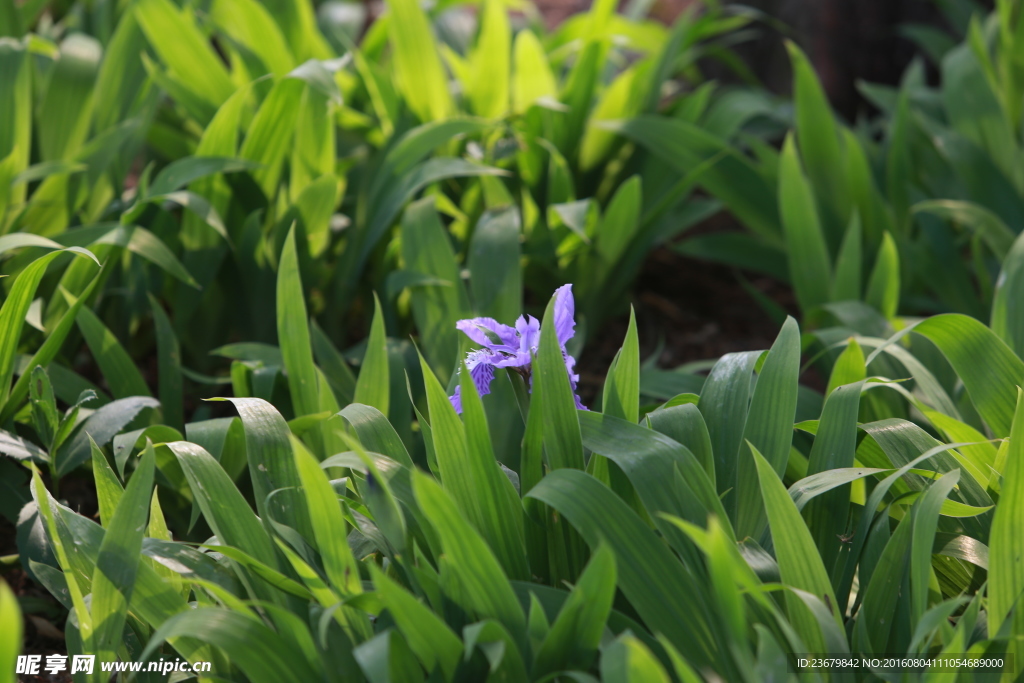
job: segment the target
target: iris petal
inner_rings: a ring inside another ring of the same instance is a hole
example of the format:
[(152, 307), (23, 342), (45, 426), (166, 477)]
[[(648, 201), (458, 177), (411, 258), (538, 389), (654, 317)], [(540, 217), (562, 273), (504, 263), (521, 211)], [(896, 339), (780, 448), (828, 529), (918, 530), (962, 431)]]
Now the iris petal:
[(476, 343), (491, 349), (513, 351), (518, 347), (518, 337), (514, 328), (502, 324), (491, 318), (485, 317), (460, 320), (456, 323), (456, 327)]

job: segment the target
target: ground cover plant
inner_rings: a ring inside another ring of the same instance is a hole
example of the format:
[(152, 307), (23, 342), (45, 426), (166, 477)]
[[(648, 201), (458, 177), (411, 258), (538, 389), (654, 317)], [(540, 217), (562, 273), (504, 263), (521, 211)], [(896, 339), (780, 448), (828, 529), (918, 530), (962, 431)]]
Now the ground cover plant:
[[(0, 513), (16, 526), (17, 556), (5, 557), (61, 603), (66, 652), (111, 660), (209, 662), (200, 680), (447, 681), (1010, 681), (1019, 678), (1024, 584), (1024, 318), (1020, 244), (1005, 194), (986, 162), (1013, 183), (1019, 3), (964, 23), (966, 45), (942, 53), (943, 108), (912, 68), (898, 93), (871, 88), (881, 119), (849, 127), (833, 116), (809, 61), (794, 45), (794, 110), (754, 87), (722, 88), (703, 77), (709, 59), (747, 74), (731, 49), (755, 15), (711, 3), (667, 28), (606, 1), (546, 32), (529, 8), (395, 2), (363, 32), (361, 9), (337, 3), (137, 0), (131, 3), (3, 5), (0, 44), (0, 259)], [(778, 321), (774, 344), (672, 369), (644, 359), (633, 314), (597, 397), (580, 398), (579, 353), (625, 301), (646, 252), (724, 208), (748, 231), (707, 233), (675, 242), (678, 251), (771, 273), (794, 287), (800, 320), (749, 288)], [(29, 604), (0, 580), (0, 683), (12, 678)], [(806, 654), (957, 659), (938, 668), (797, 666)], [(993, 92), (991, 117), (955, 109), (990, 100), (952, 95), (965, 81)], [(75, 508), (67, 489), (83, 482), (96, 497), (96, 516)], [(110, 680), (100, 667), (73, 680)], [(966, 655), (999, 665), (960, 666)]]

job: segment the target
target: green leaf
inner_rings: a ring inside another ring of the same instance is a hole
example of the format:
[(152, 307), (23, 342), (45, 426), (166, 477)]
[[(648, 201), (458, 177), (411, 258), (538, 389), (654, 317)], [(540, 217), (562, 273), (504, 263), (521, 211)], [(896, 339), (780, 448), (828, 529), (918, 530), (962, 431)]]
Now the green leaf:
[[(975, 407), (997, 436), (1009, 436), (1015, 410), (1013, 387), (1024, 386), (1024, 362), (991, 330), (975, 319), (960, 314), (945, 314), (934, 316), (904, 330), (889, 340), (891, 344), (911, 330), (926, 337), (939, 348), (963, 383)], [(880, 352), (876, 349), (867, 362)]]
[[(525, 615), (498, 560), (481, 535), (466, 520), (450, 496), (427, 475), (414, 471), (412, 481), (416, 499), (421, 509), (439, 536), (444, 552), (450, 562), (443, 567), (450, 571), (459, 588), (459, 596), (465, 600), (461, 607), (477, 617), (492, 618), (504, 625), (517, 640), (524, 644), (526, 623)], [(432, 428), (437, 429), (437, 419), (432, 422)], [(525, 565), (525, 557), (520, 560)]]
[(235, 89), (221, 60), (195, 24), (190, 9), (180, 9), (168, 0), (143, 0), (133, 6), (134, 15), (150, 43), (175, 78), (213, 109), (223, 103)]
[(4, 210), (11, 205), (17, 206), (25, 201), (27, 189), (24, 185), (9, 188), (8, 182), (28, 167), (32, 145), (32, 128), (33, 106), (30, 56), (21, 41), (4, 37), (0, 42), (0, 103), (0, 120), (7, 122), (0, 132), (0, 174), (6, 182), (0, 185), (0, 218), (3, 218)]
[(354, 432), (360, 443), (367, 451), (383, 454), (409, 468), (413, 468), (413, 462), (404, 444), (398, 434), (385, 415), (375, 408), (356, 403), (347, 406), (338, 413), (348, 424)]
[(625, 633), (603, 650), (600, 667), (602, 680), (608, 683), (670, 683), (670, 678), (659, 661), (647, 647), (637, 637)]
[(779, 205), (788, 253), (790, 277), (802, 310), (806, 310), (829, 301), (831, 296), (832, 267), (827, 244), (815, 204), (813, 193), (801, 166), (792, 134), (785, 141), (779, 164)]
[[(19, 274), (0, 309), (0, 330), (4, 330), (0, 341), (0, 405), (5, 405), (14, 371), (15, 354), (18, 346), (25, 319), (36, 292), (49, 264), (63, 252), (54, 251), (35, 260)], [(71, 251), (89, 253), (81, 249), (72, 247)]]
[[(664, 513), (681, 517), (695, 523), (703, 524), (710, 513), (726, 519), (725, 511), (702, 466), (688, 449), (660, 433), (637, 426), (609, 415), (580, 411), (579, 416), (585, 446), (615, 462), (627, 474), (651, 517)], [(656, 518), (656, 524), (671, 541), (675, 529)], [(665, 486), (666, 481), (674, 481), (674, 486)], [(726, 530), (731, 536), (733, 530), (727, 525)]]
[(451, 286), (427, 286), (414, 288), (411, 293), (413, 313), (423, 350), (433, 369), (446, 382), (459, 349), (459, 334), (455, 326), (459, 319), (469, 317), (470, 307), (448, 236), (437, 215), (433, 199), (428, 197), (411, 204), (403, 216), (401, 233), (402, 253), (406, 268), (450, 282)]
[(603, 391), (603, 412), (635, 424), (639, 418), (640, 372), (639, 344), (636, 326), (635, 313), (631, 307), (630, 317), (624, 342), (616, 357)]
[(356, 382), (353, 403), (371, 406), (387, 416), (389, 406), (389, 365), (384, 317), (379, 300), (374, 293), (374, 313), (364, 355)]
[(979, 205), (968, 201), (946, 200), (930, 200), (917, 203), (911, 208), (914, 213), (929, 213), (966, 227), (983, 240), (1001, 262), (1003, 261), (1011, 249), (1015, 240), (1015, 234), (998, 215)]
[[(229, 399), (237, 409), (245, 428), (246, 449), (256, 505), (262, 519), (272, 520), (295, 529), (305, 538), (313, 538), (311, 525), (301, 488), (301, 482), (295, 463), (288, 426), (283, 417), (270, 403), (258, 398), (235, 398)], [(254, 554), (257, 559), (264, 560), (262, 556)]]
[(522, 114), (540, 98), (554, 98), (557, 94), (557, 84), (541, 42), (531, 30), (524, 29), (516, 33), (513, 50), (514, 73), (512, 83), (512, 98), (514, 111), (518, 114)]
[(306, 83), (298, 78), (282, 78), (277, 80), (252, 120), (239, 153), (240, 157), (260, 164), (261, 168), (253, 174), (265, 196), (269, 198), (276, 196), (283, 163), (290, 149)]
[(402, 93), (409, 107), (422, 122), (447, 118), (452, 112), (454, 105), (448, 90), (448, 83), (437, 50), (427, 17), (416, 0), (395, 0), (390, 4), (391, 18), (388, 24), (389, 36), (394, 56), (394, 65), (398, 88)]
[(849, 200), (845, 175), (844, 155), (840, 145), (840, 131), (823, 89), (814, 72), (811, 63), (803, 53), (793, 42), (787, 41), (786, 45), (793, 68), (794, 78), (794, 95), (796, 115), (796, 132), (808, 176), (821, 205), (829, 208), (829, 213), (842, 223), (825, 226), (826, 232), (830, 229), (834, 232), (843, 228), (848, 217)]
[(89, 308), (83, 307), (77, 315), (78, 326), (114, 397), (119, 399), (134, 396), (152, 396), (148, 386), (128, 353), (115, 336)]
[(863, 350), (855, 338), (850, 338), (846, 347), (836, 360), (830, 375), (825, 395), (830, 396), (834, 390), (843, 385), (850, 384), (866, 379), (867, 373)]
[[(771, 464), (752, 446), (752, 452), (760, 480), (761, 489), (782, 581), (787, 585), (803, 590), (823, 600), (830, 610), (838, 626), (842, 628), (841, 607), (837, 601), (828, 574), (809, 531), (796, 507)], [(810, 649), (822, 642), (818, 625), (812, 616), (804, 610), (794, 606), (795, 597), (787, 593), (786, 603), (790, 606), (792, 622)]]
[(687, 572), (681, 571), (679, 562), (672, 552), (636, 514), (608, 488), (586, 473), (572, 469), (560, 469), (550, 473), (528, 492), (527, 498), (536, 499), (554, 508), (576, 528), (593, 549), (604, 540), (619, 558), (643, 558), (643, 560), (618, 563), (618, 586), (650, 630), (663, 635), (691, 661), (700, 667), (721, 661), (722, 655), (708, 624), (708, 618), (714, 614), (705, 599), (705, 593)]
[(158, 300), (150, 294), (150, 303), (156, 329), (159, 379), (158, 389), (164, 422), (181, 432), (184, 428), (183, 381), (181, 370), (181, 353), (179, 344), (170, 321)]
[(912, 623), (916, 627), (923, 616), (928, 605), (929, 581), (932, 570), (932, 555), (934, 538), (938, 527), (939, 517), (950, 493), (956, 486), (960, 476), (960, 470), (955, 470), (944, 475), (937, 481), (929, 486), (925, 493), (914, 506), (911, 537), (910, 572)]
[(118, 504), (123, 494), (123, 488), (114, 471), (110, 466), (103, 451), (90, 438), (90, 446), (99, 513), (99, 519), (105, 528), (109, 527)]
[(485, 212), (478, 221), (471, 239), (467, 262), (470, 272), (470, 288), (476, 313), (511, 325), (522, 309), (522, 278), (520, 260), (520, 217), (516, 207), (498, 210)]
[(890, 319), (895, 317), (899, 303), (900, 285), (900, 279), (899, 256), (895, 242), (890, 234), (886, 232), (879, 250), (875, 265), (869, 280), (865, 301), (876, 308), (885, 318)]
[(106, 445), (118, 433), (131, 423), (143, 409), (156, 409), (160, 405), (157, 400), (146, 396), (133, 396), (128, 398), (116, 400), (101, 407), (86, 419), (81, 428), (71, 441), (55, 455), (58, 475), (66, 474), (90, 458), (90, 440), (101, 446)]
[(277, 24), (284, 18), (271, 14), (270, 8), (255, 0), (216, 0), (212, 5), (210, 17), (214, 24), (243, 49), (254, 53), (263, 64), (267, 72), (279, 76), (284, 76), (297, 65), (282, 32), (283, 26)]
[(735, 509), (738, 457), (747, 415), (752, 374), (757, 361), (761, 354), (756, 352), (726, 354), (716, 362), (702, 388), (698, 405), (707, 427), (711, 441), (715, 462), (717, 490), (723, 497), (728, 507)]
[(154, 481), (155, 457), (152, 444), (148, 444), (125, 490), (109, 523), (100, 548), (92, 581), (92, 615), (95, 625), (92, 648), (100, 656), (112, 661), (121, 643), (129, 604), (134, 587), (143, 539), (149, 515), (149, 504)]
[[(821, 414), (820, 422), (808, 460), (807, 474), (812, 475), (829, 470), (852, 467), (854, 463), (857, 437), (857, 420), (861, 397), (865, 384), (864, 380), (836, 388), (827, 398)], [(848, 488), (844, 487), (816, 499), (805, 512), (806, 518), (812, 528), (821, 559), (830, 567), (839, 553), (839, 541), (837, 535), (844, 533), (847, 525), (850, 500)]]
[(480, 33), (476, 44), (470, 56), (470, 85), (468, 92), (473, 111), (480, 116), (495, 118), (502, 116), (508, 111), (510, 98), (511, 44), (511, 29), (504, 5), (500, 0), (484, 0), (480, 15)]
[(552, 625), (537, 652), (533, 669), (534, 676), (539, 677), (555, 671), (587, 667), (598, 648), (610, 613), (615, 592), (617, 575), (614, 552), (607, 545), (600, 545), (595, 551)]
[[(1024, 400), (1018, 388), (1016, 409), (1013, 420), (1005, 468), (1003, 472), (999, 501), (992, 521), (989, 543), (988, 627), (992, 633), (997, 633), (1024, 591), (1024, 486)], [(1022, 617), (1019, 610), (1014, 617), (1014, 631), (1019, 632)]]
[(320, 680), (323, 675), (320, 661), (308, 659), (284, 637), (274, 632), (259, 618), (249, 613), (206, 607), (202, 607), (173, 616), (162, 624), (150, 639), (145, 650), (139, 656), (142, 661), (148, 658), (161, 643), (174, 637), (186, 636), (195, 637), (224, 651), (233, 663), (254, 683), (271, 683), (295, 676), (305, 680)]
[(782, 235), (777, 194), (753, 163), (733, 149), (728, 143), (696, 125), (679, 120), (653, 116), (638, 116), (624, 122), (609, 122), (601, 125), (639, 143), (680, 173), (688, 173), (700, 169), (698, 181), (709, 193), (721, 200), (744, 225), (772, 243), (778, 244)]
[(15, 683), (14, 673), (17, 659), (21, 647), (23, 626), (22, 615), (16, 597), (6, 581), (0, 580), (0, 628), (5, 634), (4, 638), (0, 639), (0, 673), (0, 683)]
[[(29, 361), (10, 393), (8, 400), (4, 402), (4, 391), (9, 384), (0, 384), (0, 424), (4, 424), (17, 409), (29, 391), (29, 380), (35, 368), (40, 366), (47, 367), (59, 351), (68, 334), (74, 326), (79, 311), (102, 278), (98, 275), (87, 286), (84, 292), (68, 309), (53, 328), (43, 343)], [(0, 309), (0, 320), (4, 319)]]
[(308, 321), (295, 239), (295, 225), (289, 231), (279, 262), (277, 281), (277, 331), (291, 396), (296, 416), (315, 414), (320, 411), (318, 384), (309, 335)]
[[(785, 471), (793, 439), (793, 424), (796, 412), (800, 369), (800, 331), (795, 319), (788, 317), (761, 367), (751, 400), (743, 434), (744, 441), (757, 448), (771, 465), (780, 478)], [(766, 522), (757, 479), (757, 471), (746, 447), (741, 444), (740, 451), (741, 460), (737, 468), (736, 533), (740, 539), (748, 536), (759, 538)]]
[(831, 292), (832, 301), (861, 300), (862, 284), (862, 235), (861, 220), (859, 214), (855, 212), (845, 233), (836, 262)]
[(446, 680), (451, 680), (463, 652), (462, 641), (437, 614), (388, 577), (371, 562), (369, 568), (374, 587), (410, 647), (428, 672), (439, 666)]
[(996, 284), (992, 307), (991, 328), (1016, 354), (1020, 358), (1024, 358), (1024, 235), (1015, 240), (1002, 265), (1002, 270)]
[(508, 575), (516, 579), (528, 576), (523, 538), (521, 509), (510, 482), (500, 469), (491, 449), (486, 431), (486, 422), (479, 396), (467, 370), (463, 369), (462, 395), (465, 406), (472, 414), (472, 441), (437, 379), (421, 356), (421, 364), (429, 410), (432, 441), (444, 489), (458, 506), (462, 515), (486, 541)]
[(542, 322), (537, 355), (533, 367), (533, 391), (542, 397), (544, 407), (543, 416), (544, 451), (549, 469), (572, 468), (582, 470), (584, 466), (583, 451), (576, 405), (555, 327), (555, 296), (549, 300)]

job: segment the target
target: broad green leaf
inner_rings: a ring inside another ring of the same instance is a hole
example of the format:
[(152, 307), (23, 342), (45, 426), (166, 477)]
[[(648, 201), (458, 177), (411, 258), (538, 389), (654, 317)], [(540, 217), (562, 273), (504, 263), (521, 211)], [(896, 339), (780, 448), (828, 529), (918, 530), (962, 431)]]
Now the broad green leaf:
[(98, 40), (82, 33), (73, 33), (61, 42), (59, 59), (54, 64), (38, 113), (38, 134), (42, 159), (46, 161), (69, 159), (79, 150), (88, 132), (94, 104), (93, 87), (104, 50)]
[(260, 164), (261, 168), (253, 173), (265, 196), (269, 198), (275, 197), (282, 170), (282, 166), (291, 145), (303, 95), (306, 84), (298, 78), (285, 77), (277, 80), (253, 119), (239, 153), (241, 158)]
[[(19, 274), (0, 309), (0, 330), (4, 330), (0, 341), (0, 405), (4, 405), (8, 396), (14, 371), (15, 353), (18, 346), (25, 319), (36, 292), (49, 264), (63, 252), (54, 251), (35, 260)], [(70, 248), (76, 253), (88, 254), (84, 249)], [(90, 258), (96, 259), (89, 253)]]
[(688, 448), (694, 455), (705, 471), (711, 484), (715, 485), (716, 475), (714, 457), (710, 435), (706, 424), (697, 405), (700, 398), (693, 394), (683, 394), (690, 401), (666, 406), (645, 415), (648, 425), (653, 429), (662, 433)]
[(623, 635), (602, 651), (600, 668), (602, 680), (608, 683), (669, 683), (671, 680), (660, 662), (646, 646), (637, 638), (631, 635)]
[[(791, 317), (786, 320), (776, 340), (762, 364), (752, 396), (743, 434), (744, 440), (758, 449), (780, 477), (785, 471), (793, 439), (793, 425), (797, 404), (800, 357), (800, 332), (796, 321)], [(737, 468), (736, 533), (739, 538), (760, 536), (766, 522), (757, 479), (757, 471), (746, 447), (742, 444), (739, 451), (741, 460)]]
[[(415, 470), (412, 481), (417, 503), (440, 537), (445, 556), (451, 561), (443, 568), (452, 572), (452, 578), (459, 587), (459, 594), (466, 602), (460, 606), (478, 617), (494, 619), (502, 624), (524, 644), (526, 622), (525, 615), (499, 562), (480, 534), (463, 517), (455, 503), (433, 479)], [(436, 429), (436, 419), (431, 425)]]
[(423, 350), (433, 369), (446, 382), (459, 349), (459, 334), (454, 324), (459, 320), (469, 316), (470, 306), (448, 236), (437, 215), (433, 199), (428, 197), (413, 203), (406, 209), (402, 222), (402, 253), (406, 268), (430, 275), (451, 283), (451, 285), (418, 287), (412, 291), (412, 307)]
[(184, 431), (183, 382), (181, 370), (181, 355), (180, 346), (170, 321), (160, 302), (151, 295), (150, 302), (156, 328), (159, 378), (158, 389), (164, 422), (179, 431)]
[(886, 232), (883, 237), (882, 244), (879, 249), (874, 268), (869, 279), (865, 300), (869, 304), (873, 306), (887, 319), (895, 317), (899, 303), (900, 285), (900, 279), (899, 256), (895, 242), (890, 234)]
[(672, 552), (638, 516), (608, 488), (586, 473), (572, 469), (559, 469), (549, 474), (526, 495), (553, 507), (573, 525), (594, 549), (603, 541), (607, 543), (618, 558), (644, 558), (642, 562), (622, 562), (618, 564), (618, 586), (651, 631), (662, 634), (691, 661), (699, 665), (710, 665), (721, 660), (722, 656), (707, 619), (714, 614), (691, 575), (681, 570), (679, 562)]
[(899, 598), (902, 584), (909, 567), (913, 516), (906, 515), (889, 538), (887, 526), (884, 537), (888, 540), (871, 573), (867, 586), (863, 588), (862, 615), (857, 622), (853, 642), (854, 648), (874, 654), (885, 652), (893, 628), (898, 617), (897, 612), (901, 607)]
[(367, 451), (384, 454), (406, 467), (413, 468), (413, 462), (404, 444), (395, 429), (384, 414), (375, 408), (353, 402), (338, 413), (351, 427), (359, 441)]
[(149, 515), (149, 504), (154, 481), (155, 459), (152, 445), (148, 444), (137, 468), (133, 473), (108, 525), (101, 544), (92, 581), (91, 613), (95, 624), (92, 646), (97, 655), (112, 660), (122, 641), (122, 634), (135, 581), (143, 539)]
[(786, 139), (780, 160), (779, 175), (779, 208), (787, 245), (790, 275), (800, 306), (804, 311), (831, 300), (832, 267), (828, 247), (819, 217), (812, 191), (801, 165), (792, 134)]
[(531, 30), (525, 28), (516, 34), (513, 51), (514, 72), (512, 84), (512, 98), (514, 111), (518, 114), (522, 114), (539, 99), (556, 97), (557, 91), (557, 84), (541, 42)]
[(267, 72), (279, 76), (283, 76), (296, 66), (296, 62), (275, 18), (262, 3), (252, 0), (216, 0), (211, 7), (210, 18), (217, 27), (228, 35), (233, 42), (258, 56)]
[(586, 667), (599, 646), (615, 593), (617, 573), (614, 553), (609, 547), (601, 545), (597, 548), (553, 623), (537, 652), (533, 670), (536, 677), (555, 671)]
[(0, 673), (0, 683), (15, 683), (14, 673), (16, 666), (17, 657), (21, 648), (23, 627), (22, 616), (16, 597), (6, 581), (0, 580), (0, 628), (6, 634), (0, 641)]
[(352, 403), (363, 404), (375, 408), (385, 415), (389, 412), (389, 366), (384, 318), (379, 300), (374, 293), (374, 313), (364, 355), (357, 379)]
[(911, 208), (914, 213), (928, 213), (941, 217), (968, 228), (983, 240), (1001, 262), (1011, 250), (1016, 236), (999, 216), (980, 205), (965, 201), (947, 200), (930, 200), (917, 203)]
[[(812, 475), (829, 470), (852, 467), (854, 463), (857, 437), (857, 420), (861, 397), (865, 384), (864, 380), (838, 387), (827, 397), (822, 412), (820, 422), (808, 460), (807, 474)], [(819, 551), (819, 555), (827, 566), (831, 566), (839, 551), (839, 540), (837, 535), (845, 532), (850, 501), (848, 487), (843, 487), (817, 498), (805, 511), (805, 517), (812, 529)], [(796, 586), (808, 590), (812, 590), (804, 586)]]
[(128, 353), (115, 336), (89, 308), (83, 307), (77, 315), (78, 326), (114, 397), (119, 399), (134, 396), (151, 396), (151, 391)]
[(639, 418), (640, 373), (639, 343), (636, 325), (635, 314), (631, 307), (630, 316), (625, 339), (607, 379), (603, 393), (603, 413), (621, 418), (635, 424)]
[[(891, 344), (910, 331), (923, 335), (939, 348), (963, 383), (975, 407), (997, 436), (1005, 436), (1010, 433), (1015, 407), (1013, 390), (1015, 386), (1024, 386), (1024, 362), (991, 330), (973, 318), (957, 314), (944, 314), (931, 317), (913, 326), (909, 326), (891, 339)], [(879, 354), (877, 349), (871, 356)]]
[(862, 294), (862, 279), (863, 257), (861, 220), (859, 214), (855, 212), (846, 231), (836, 262), (831, 292), (832, 301), (861, 300)]
[[(79, 311), (102, 278), (96, 276), (83, 293), (64, 314), (53, 328), (43, 343), (26, 365), (24, 371), (11, 390), (7, 401), (0, 400), (0, 424), (4, 422), (19, 408), (19, 404), (29, 392), (29, 380), (35, 368), (48, 366), (59, 351), (68, 334), (74, 326)], [(4, 390), (9, 384), (0, 384), (0, 399), (4, 397)], [(0, 309), (0, 321), (4, 318)]]
[[(1024, 589), (1024, 536), (1021, 527), (1024, 522), (1024, 401), (1018, 388), (1017, 405), (1013, 420), (1005, 468), (1003, 472), (999, 501), (992, 522), (989, 543), (988, 627), (992, 633), (997, 633), (1014, 607), (1019, 604), (1019, 598)], [(1018, 612), (1014, 619), (1014, 630), (1019, 632), (1021, 616)]]
[(855, 338), (850, 338), (846, 347), (835, 361), (829, 379), (825, 395), (830, 397), (834, 390), (843, 385), (850, 384), (866, 379), (867, 374), (863, 350)]
[(747, 415), (753, 369), (761, 353), (756, 352), (725, 354), (713, 367), (701, 390), (698, 407), (704, 419), (711, 441), (715, 464), (717, 489), (728, 508), (736, 509), (736, 490), (738, 457)]
[(477, 223), (470, 243), (467, 263), (470, 271), (470, 291), (472, 295), (474, 309), (478, 315), (490, 317), (506, 324), (512, 324), (522, 309), (522, 277), (520, 261), (520, 241), (521, 235), (519, 213), (514, 207), (500, 210), (485, 212)]
[(470, 86), (468, 94), (473, 111), (478, 115), (490, 118), (500, 117), (508, 111), (510, 96), (511, 47), (512, 33), (504, 4), (499, 0), (484, 0), (480, 16), (480, 33), (474, 49), (470, 56)]
[[(752, 452), (760, 480), (762, 494), (772, 536), (772, 540), (782, 579), (787, 585), (806, 591), (830, 605), (837, 625), (842, 629), (841, 607), (837, 601), (828, 574), (809, 531), (796, 507), (771, 464), (752, 447)], [(811, 648), (822, 641), (817, 623), (810, 614), (792, 604), (795, 598), (787, 595), (786, 604), (790, 606), (793, 625)]]
[(938, 527), (939, 517), (947, 497), (959, 481), (960, 473), (958, 469), (944, 475), (929, 487), (925, 493), (914, 506), (911, 537), (910, 568), (912, 623), (916, 626), (920, 621), (928, 605), (929, 581), (932, 570), (933, 540)]
[(640, 113), (645, 100), (652, 64), (651, 60), (644, 60), (620, 73), (605, 90), (591, 113), (580, 144), (579, 162), (581, 170), (591, 170), (598, 166), (614, 148), (616, 138), (614, 134), (600, 126), (600, 122), (627, 119)]
[(3, 212), (9, 205), (21, 205), (25, 200), (27, 189), (25, 185), (9, 188), (9, 181), (29, 166), (32, 143), (32, 125), (33, 111), (30, 56), (20, 40), (0, 37), (0, 108), (0, 120), (7, 122), (0, 131), (0, 166), (5, 170), (0, 173), (6, 182), (0, 186), (0, 220), (4, 219)]
[(555, 324), (555, 297), (551, 297), (547, 306), (541, 325), (538, 353), (533, 366), (533, 390), (541, 396), (544, 403), (543, 419), (544, 449), (549, 469), (572, 468), (582, 470), (584, 466), (583, 451), (575, 398), (571, 387), (562, 352), (559, 346)]
[(454, 105), (448, 90), (448, 84), (444, 69), (441, 63), (427, 17), (416, 0), (395, 0), (390, 3), (391, 19), (388, 23), (389, 35), (394, 57), (394, 67), (398, 88), (404, 96), (409, 107), (420, 120), (425, 122), (447, 118), (452, 112)]
[(296, 677), (306, 680), (319, 680), (323, 675), (319, 660), (309, 660), (284, 637), (274, 632), (259, 618), (249, 613), (209, 607), (201, 607), (171, 617), (156, 630), (140, 657), (144, 661), (164, 641), (177, 636), (191, 636), (211, 644), (224, 651), (235, 665), (254, 683), (270, 683)]
[(991, 328), (1016, 354), (1020, 358), (1024, 358), (1024, 237), (1017, 237), (1002, 264), (1002, 270), (997, 281), (992, 305), (991, 320)]
[(467, 375), (462, 385), (462, 397), (473, 414), (474, 430), (472, 448), (465, 429), (444, 391), (426, 362), (420, 358), (429, 410), (432, 441), (444, 489), (461, 511), (462, 515), (485, 540), (507, 574), (514, 578), (525, 578), (528, 574), (523, 543), (520, 508), (510, 482), (501, 471), (491, 449), (480, 447), (487, 436), (479, 431), (486, 428), (486, 420), (475, 386), (464, 368), (461, 374)]
[(463, 648), (460, 639), (437, 614), (388, 577), (372, 563), (369, 568), (375, 589), (411, 648), (427, 671), (432, 671), (439, 666), (446, 679), (451, 679), (462, 655)]
[(222, 104), (235, 90), (223, 63), (195, 24), (191, 10), (178, 8), (168, 0), (143, 0), (133, 5), (134, 15), (150, 43), (174, 76), (199, 98), (213, 109)]
[(753, 163), (730, 147), (727, 142), (707, 132), (698, 126), (684, 121), (652, 116), (639, 116), (624, 122), (610, 122), (601, 125), (641, 144), (657, 157), (669, 164), (679, 173), (688, 173), (700, 169), (698, 181), (708, 192), (723, 202), (734, 215), (751, 230), (774, 244), (779, 244), (783, 233), (779, 220), (778, 196), (776, 191), (760, 173)]
[[(312, 530), (291, 445), (289, 429), (284, 419), (272, 405), (260, 398), (234, 398), (229, 400), (234, 404), (245, 428), (246, 449), (256, 505), (262, 519), (270, 519), (293, 528), (305, 538), (313, 538)], [(261, 555), (253, 555), (259, 559), (264, 559)], [(205, 466), (206, 458), (200, 457)], [(189, 454), (194, 455), (193, 449)]]
[(294, 224), (289, 231), (280, 259), (277, 280), (277, 332), (283, 360), (287, 373), (290, 392), (296, 416), (310, 415), (319, 412), (319, 394), (315, 366), (313, 361), (303, 287), (296, 248)]
[(840, 131), (826, 96), (809, 60), (793, 42), (787, 41), (787, 46), (794, 73), (794, 95), (796, 114), (796, 132), (804, 164), (811, 184), (821, 206), (827, 207), (831, 217), (841, 223), (822, 226), (826, 235), (830, 229), (834, 232), (845, 227), (848, 218), (849, 200), (844, 170), (844, 155), (840, 143)]

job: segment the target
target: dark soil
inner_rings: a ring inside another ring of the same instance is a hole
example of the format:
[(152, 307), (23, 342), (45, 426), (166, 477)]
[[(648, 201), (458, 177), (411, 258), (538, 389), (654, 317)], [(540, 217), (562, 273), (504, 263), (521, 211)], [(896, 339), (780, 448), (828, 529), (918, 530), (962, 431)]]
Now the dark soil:
[[(727, 353), (770, 348), (780, 328), (753, 300), (731, 268), (684, 257), (664, 246), (649, 255), (636, 283), (632, 300), (637, 322), (642, 361), (661, 348), (656, 361), (658, 367), (668, 369), (690, 362), (717, 358)], [(599, 337), (584, 350), (578, 365), (580, 376), (580, 394), (585, 404), (591, 405), (605, 380), (605, 372), (622, 343), (628, 326), (629, 314), (625, 312), (606, 324)], [(786, 285), (764, 275), (745, 273), (749, 283), (796, 317), (794, 293)]]

